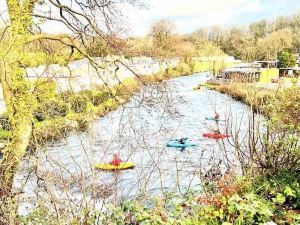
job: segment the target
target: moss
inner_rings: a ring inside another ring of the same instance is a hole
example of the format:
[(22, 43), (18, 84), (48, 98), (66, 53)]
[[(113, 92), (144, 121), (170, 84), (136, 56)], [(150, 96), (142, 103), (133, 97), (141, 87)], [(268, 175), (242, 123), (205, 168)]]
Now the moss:
[(8, 140), (11, 134), (10, 131), (2, 129), (0, 129), (0, 140)]
[(1, 129), (8, 131), (10, 130), (10, 125), (8, 115), (7, 113), (3, 113), (0, 117), (0, 123)]

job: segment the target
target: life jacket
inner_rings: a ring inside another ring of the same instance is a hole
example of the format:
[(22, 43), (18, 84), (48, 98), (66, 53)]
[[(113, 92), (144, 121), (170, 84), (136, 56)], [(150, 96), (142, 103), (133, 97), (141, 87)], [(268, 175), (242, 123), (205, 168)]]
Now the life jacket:
[(111, 165), (118, 166), (123, 162), (122, 159), (121, 160), (117, 154), (114, 154), (113, 159), (110, 163)]

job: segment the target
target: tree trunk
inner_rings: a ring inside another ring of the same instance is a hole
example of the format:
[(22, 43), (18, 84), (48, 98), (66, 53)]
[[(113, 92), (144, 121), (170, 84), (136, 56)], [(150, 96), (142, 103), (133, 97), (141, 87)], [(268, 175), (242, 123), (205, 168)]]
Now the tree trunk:
[(34, 106), (34, 99), (30, 90), (30, 83), (23, 78), (23, 71), (16, 62), (8, 63), (1, 62), (0, 73), (3, 95), (5, 101), (10, 124), (10, 128), (11, 134), (10, 139), (3, 153), (3, 159), (0, 165), (0, 185), (1, 183), (0, 192), (0, 224), (13, 224), (16, 215), (17, 203), (16, 199), (17, 199), (16, 193), (13, 193), (13, 180), (19, 166), (21, 160), (25, 154), (30, 138), (32, 130), (32, 114)]

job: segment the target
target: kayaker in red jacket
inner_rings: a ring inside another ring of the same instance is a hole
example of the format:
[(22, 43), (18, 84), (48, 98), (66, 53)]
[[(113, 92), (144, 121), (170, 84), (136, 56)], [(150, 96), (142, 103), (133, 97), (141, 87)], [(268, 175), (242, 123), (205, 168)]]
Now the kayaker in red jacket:
[(220, 114), (216, 112), (215, 114), (215, 118), (216, 120), (220, 119)]
[(118, 166), (123, 162), (121, 158), (120, 158), (118, 154), (114, 154), (113, 157), (113, 159), (110, 163), (111, 165)]

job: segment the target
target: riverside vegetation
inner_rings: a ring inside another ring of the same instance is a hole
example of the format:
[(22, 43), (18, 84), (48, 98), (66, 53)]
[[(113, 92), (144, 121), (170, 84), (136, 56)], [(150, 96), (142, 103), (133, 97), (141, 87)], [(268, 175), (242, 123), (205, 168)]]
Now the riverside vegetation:
[[(124, 41), (117, 37), (113, 37), (110, 24), (103, 30), (93, 18), (96, 14), (98, 19), (113, 23), (120, 14), (116, 2), (100, 5), (90, 2), (73, 1), (63, 6), (59, 1), (23, 1), (7, 0), (8, 25), (1, 30), (0, 47), (0, 73), (4, 96), (8, 111), (2, 118), (1, 139), (10, 141), (3, 152), (4, 156), (0, 166), (0, 222), (4, 224), (121, 224), (202, 224), (265, 224), (272, 221), (278, 224), (300, 224), (300, 196), (299, 159), (300, 155), (299, 138), (299, 89), (294, 88), (265, 93), (264, 89), (254, 90), (249, 87), (218, 87), (225, 93), (236, 94), (237, 98), (249, 104), (252, 114), (255, 110), (266, 115), (266, 132), (252, 132), (247, 151), (243, 151), (236, 146), (241, 158), (242, 176), (229, 171), (217, 180), (206, 180), (201, 190), (189, 190), (181, 196), (166, 192), (163, 197), (152, 198), (142, 197), (118, 204), (107, 205), (107, 210), (99, 212), (88, 206), (80, 212), (76, 212), (71, 222), (66, 214), (57, 215), (44, 205), (38, 205), (35, 210), (25, 217), (17, 216), (16, 197), (12, 187), (15, 174), (29, 146), (34, 147), (48, 141), (59, 138), (69, 131), (85, 127), (94, 117), (102, 115), (124, 103), (145, 82), (137, 79), (126, 80), (121, 84), (109, 89), (100, 86), (98, 90), (69, 93), (56, 94), (54, 82), (41, 82), (32, 93), (32, 85), (25, 77), (24, 67), (55, 63), (66, 65), (72, 60), (83, 57), (87, 58), (99, 69), (102, 65), (96, 65), (91, 56), (104, 56), (117, 53), (128, 56), (151, 56), (161, 61), (178, 55), (187, 59), (177, 67), (153, 76), (145, 77), (145, 81), (159, 81), (172, 77), (190, 74), (198, 70), (218, 71), (215, 61), (206, 65), (189, 62), (188, 57), (222, 56), (226, 53), (240, 58), (244, 61), (263, 60), (275, 60), (279, 52), (299, 50), (299, 14), (289, 17), (281, 17), (271, 23), (262, 21), (243, 28), (222, 29), (218, 27), (199, 30), (189, 35), (183, 36), (175, 35), (174, 26), (169, 21), (161, 21), (153, 25), (149, 36), (141, 39), (133, 38)], [(68, 31), (75, 35), (57, 34), (43, 34), (39, 28), (44, 22), (53, 20), (67, 24)], [(35, 12), (36, 7), (49, 7), (60, 10), (60, 17), (54, 18), (50, 11), (37, 10), (41, 15)], [(121, 1), (136, 6), (138, 1)], [(97, 34), (95, 38), (91, 38), (91, 34)], [(64, 53), (57, 51), (64, 48)]]
[[(61, 93), (56, 93), (56, 86), (55, 81), (38, 79), (34, 85), (34, 93), (37, 100), (34, 111), (34, 129), (31, 140), (30, 147), (34, 147), (62, 137), (68, 132), (79, 129), (83, 130), (87, 127), (88, 123), (94, 119), (104, 115), (115, 109), (120, 105), (125, 103), (134, 93), (140, 89), (141, 85), (156, 82), (160, 82), (164, 80), (184, 75), (189, 75), (195, 72), (195, 64), (192, 60), (180, 61), (177, 66), (173, 68), (167, 68), (164, 72), (160, 72), (156, 74), (133, 78), (128, 78), (118, 85), (111, 88), (99, 86), (94, 90), (85, 90), (75, 93), (68, 91)], [(2, 142), (8, 141), (10, 137), (10, 129), (7, 115), (4, 113), (0, 119), (1, 126), (0, 133), (0, 138)], [(202, 65), (198, 63), (197, 73), (203, 70), (207, 71), (211, 65), (206, 63)]]
[[(148, 224), (168, 224), (193, 225), (220, 224), (224, 225), (237, 224), (265, 224), (272, 221), (277, 224), (292, 224), (296, 225), (300, 223), (300, 177), (299, 173), (300, 165), (300, 148), (299, 144), (300, 124), (300, 95), (299, 88), (293, 87), (288, 89), (268, 90), (247, 85), (234, 83), (229, 85), (217, 86), (216, 89), (248, 104), (251, 110), (265, 114), (267, 119), (266, 124), (267, 131), (256, 134), (255, 139), (261, 139), (260, 143), (254, 148), (252, 153), (242, 165), (244, 173), (241, 177), (228, 170), (219, 180), (204, 180), (205, 185), (201, 189), (193, 190), (187, 190), (181, 195), (167, 192), (161, 197), (152, 197), (142, 196), (123, 202), (119, 205), (108, 204), (105, 211), (96, 211), (92, 208), (87, 208), (79, 215), (77, 219), (73, 219), (72, 224)], [(71, 115), (82, 115), (82, 109), (85, 108), (85, 115), (89, 108), (97, 107), (98, 95), (107, 96), (101, 99), (99, 107), (108, 110), (118, 106), (117, 99), (103, 89), (101, 92), (94, 91), (82, 91), (76, 98), (83, 98), (84, 101), (65, 100), (72, 110)], [(28, 215), (20, 218), (21, 223), (57, 224), (57, 219), (46, 207), (40, 206)], [(176, 68), (181, 72), (170, 74), (170, 70), (160, 75), (146, 77), (144, 81), (160, 81), (172, 77), (179, 76), (183, 69)], [(113, 93), (121, 99), (129, 99), (128, 89), (121, 91), (119, 86), (113, 88)], [(140, 85), (138, 80), (126, 80), (127, 86), (131, 92), (135, 92)], [(63, 93), (59, 98), (68, 99), (67, 93)], [(64, 223), (68, 224), (67, 218)], [(42, 123), (46, 120), (38, 122)]]

